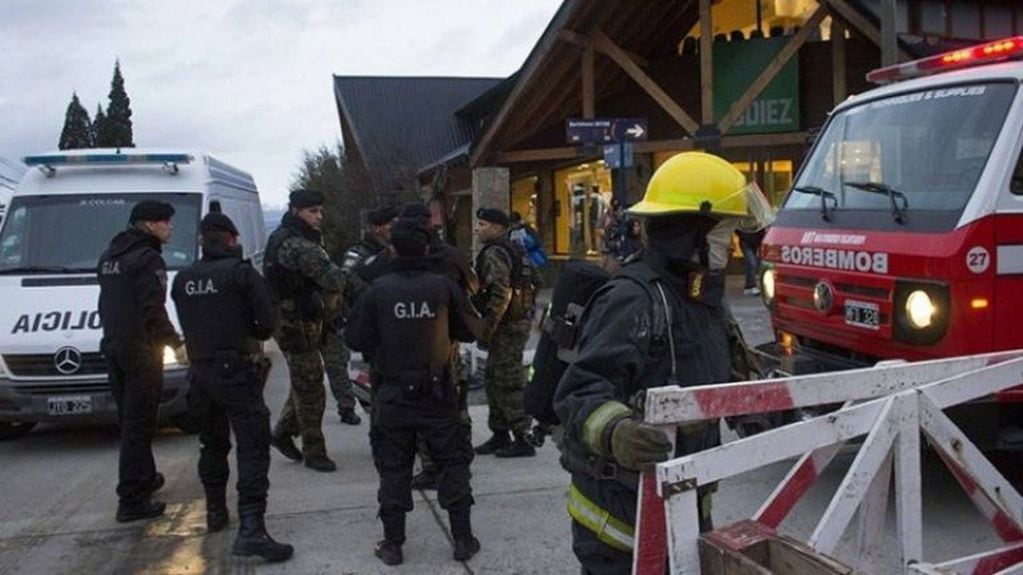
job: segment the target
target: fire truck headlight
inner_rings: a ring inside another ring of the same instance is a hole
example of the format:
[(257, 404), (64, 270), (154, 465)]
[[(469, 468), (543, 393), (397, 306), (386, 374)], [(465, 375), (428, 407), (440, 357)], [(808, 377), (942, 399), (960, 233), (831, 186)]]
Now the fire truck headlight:
[(772, 304), (775, 296), (775, 270), (772, 268), (766, 268), (761, 276), (762, 292), (762, 296), (765, 304), (770, 305)]
[(937, 310), (929, 295), (923, 290), (915, 290), (909, 294), (906, 300), (906, 310), (907, 318), (911, 326), (918, 329), (923, 329), (931, 326)]

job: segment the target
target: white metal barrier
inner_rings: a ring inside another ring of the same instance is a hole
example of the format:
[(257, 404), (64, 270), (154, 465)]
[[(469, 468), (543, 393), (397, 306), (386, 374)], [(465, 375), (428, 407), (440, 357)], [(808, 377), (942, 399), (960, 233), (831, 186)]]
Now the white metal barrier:
[(685, 388), (665, 387), (647, 391), (645, 422), (670, 429), (684, 423), (742, 415), (832, 404), (844, 405), (840, 410), (657, 465), (656, 471), (644, 474), (639, 493), (633, 572), (643, 575), (662, 574), (667, 563), (671, 573), (700, 574), (697, 487), (801, 455), (798, 461), (750, 521), (730, 533), (727, 529), (714, 533), (721, 539), (757, 537), (774, 531), (846, 441), (866, 435), (858, 453), (807, 544), (822, 555), (832, 555), (856, 510), (860, 508), (856, 572), (877, 573), (878, 538), (882, 535), (891, 474), (894, 469), (900, 562), (904, 573), (921, 574), (953, 573), (994, 574), (1023, 573), (1023, 543), (935, 565), (923, 563), (920, 452), (921, 430), (970, 497), (1005, 542), (1023, 541), (1023, 498), (941, 410), (1023, 384), (1023, 354), (1023, 350), (913, 363), (891, 362), (871, 368), (789, 378)]

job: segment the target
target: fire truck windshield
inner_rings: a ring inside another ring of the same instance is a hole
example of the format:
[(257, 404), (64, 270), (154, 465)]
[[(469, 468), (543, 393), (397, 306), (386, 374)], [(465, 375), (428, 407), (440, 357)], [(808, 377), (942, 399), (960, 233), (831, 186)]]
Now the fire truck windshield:
[[(834, 196), (832, 212), (891, 212), (895, 218), (871, 218), (902, 227), (927, 220), (927, 215), (954, 215), (961, 212), (976, 186), (1002, 126), (1017, 88), (1012, 82), (992, 82), (927, 89), (868, 101), (837, 113), (828, 124), (795, 184), (794, 189), (827, 190)], [(813, 210), (816, 221), (821, 222), (821, 198), (808, 193), (791, 193), (785, 201), (784, 210)], [(943, 221), (955, 221), (942, 216)]]

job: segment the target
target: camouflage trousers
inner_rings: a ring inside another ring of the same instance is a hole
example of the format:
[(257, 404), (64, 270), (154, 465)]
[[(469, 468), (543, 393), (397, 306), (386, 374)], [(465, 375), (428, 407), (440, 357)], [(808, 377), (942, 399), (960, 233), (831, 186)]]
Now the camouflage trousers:
[(324, 368), (326, 372), (331, 392), (336, 401), (339, 414), (354, 411), (356, 401), (348, 371), (349, 362), (351, 353), (344, 343), (343, 337), (326, 328), (324, 334), (321, 349)]
[(304, 352), (284, 352), (289, 371), (291, 384), (289, 394), (275, 427), (275, 434), (286, 435), (292, 437), (301, 435), (303, 455), (307, 458), (326, 455), (325, 439), (322, 430), (322, 422), (326, 400), (323, 382), (324, 372), (319, 349)]
[(526, 381), (526, 373), (522, 361), (524, 350), (530, 334), (531, 321), (527, 319), (500, 324), (494, 332), (489, 345), (485, 373), (485, 389), (489, 411), (488, 425), (493, 432), (503, 432), (512, 431), (518, 433), (527, 432), (530, 426), (530, 419), (524, 409), (524, 389)]

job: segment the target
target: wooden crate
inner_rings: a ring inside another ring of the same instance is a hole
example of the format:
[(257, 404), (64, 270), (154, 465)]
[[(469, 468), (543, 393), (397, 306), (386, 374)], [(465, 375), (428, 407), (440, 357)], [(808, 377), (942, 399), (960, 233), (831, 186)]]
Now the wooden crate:
[(854, 573), (853, 569), (817, 552), (798, 541), (778, 534), (771, 529), (752, 521), (746, 521), (703, 535), (700, 540), (700, 554), (701, 574), (706, 575), (848, 575)]

